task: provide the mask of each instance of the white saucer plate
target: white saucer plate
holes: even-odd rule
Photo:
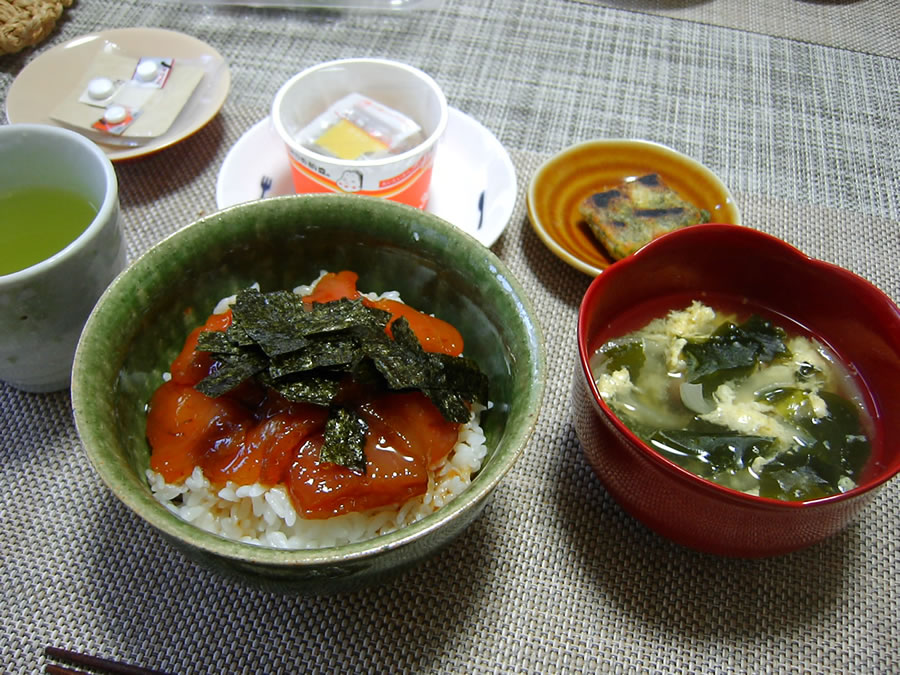
[[[27,65],[9,87],[6,103],[6,115],[9,123],[36,123],[62,126],[50,118],[51,113],[88,69],[96,56],[103,50],[111,46],[133,56],[150,55],[197,61],[206,72],[198,87],[166,133],[139,146],[128,146],[98,143],[112,161],[134,158],[152,153],[177,143],[205,126],[221,109],[230,88],[231,75],[224,58],[211,46],[193,37],[174,31],[156,28],[139,27],[108,30],[79,37],[46,51]]]
[[[491,132],[471,117],[451,107],[446,132],[438,144],[427,211],[453,224],[473,236],[486,246],[491,246],[500,236],[508,223],[515,204],[517,184],[515,170],[507,152]],[[216,197],[217,207],[222,208],[261,198],[293,194],[294,190],[285,146],[268,116],[246,131],[227,154],[218,175]]]

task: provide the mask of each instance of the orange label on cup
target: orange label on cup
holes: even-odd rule
[[[342,192],[383,198],[424,209],[427,205],[428,195],[433,166],[434,152],[426,152],[415,163],[398,174],[384,178],[372,177],[371,172],[381,167],[346,167],[338,171],[331,170],[332,175],[336,175],[336,180],[326,176],[324,170],[318,171],[303,163],[290,153],[291,172],[295,190],[299,194],[329,192]],[[366,188],[366,184],[374,184],[375,188]],[[370,172],[368,176],[363,172]]]

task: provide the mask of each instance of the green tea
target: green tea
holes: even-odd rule
[[[50,257],[64,248],[81,234],[97,215],[97,208],[81,195],[65,189],[37,186],[0,191],[0,275],[10,274],[24,269]]]

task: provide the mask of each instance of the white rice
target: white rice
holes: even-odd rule
[[[478,405],[468,423],[462,426],[457,443],[437,470],[429,473],[427,493],[408,500],[399,506],[382,507],[362,512],[353,512],[325,519],[306,519],[297,513],[284,486],[267,487],[258,483],[244,486],[229,481],[217,491],[205,477],[200,466],[181,484],[168,484],[159,473],[148,469],[146,473],[154,497],[168,509],[183,519],[205,530],[231,539],[263,546],[288,549],[306,549],[333,546],[366,540],[407,526],[438,510],[466,489],[475,473],[479,470],[486,453],[485,438],[479,422],[481,409]]]
[[[296,512],[284,485],[268,487],[258,483],[242,486],[230,481],[217,489],[207,480],[199,466],[182,484],[168,484],[159,473],[148,469],[146,475],[154,497],[169,510],[183,519],[209,532],[242,542],[283,549],[312,549],[362,541],[403,528],[436,511],[464,491],[480,468],[486,454],[485,436],[480,425],[481,406],[475,404],[469,421],[461,427],[457,443],[440,466],[429,474],[427,492],[402,504],[344,514],[325,519],[306,519]],[[225,312],[235,300],[233,296],[220,300],[213,313]],[[387,298],[402,301],[396,292],[363,295],[373,300]],[[295,288],[294,292],[304,296],[311,292],[323,273],[312,284]]]

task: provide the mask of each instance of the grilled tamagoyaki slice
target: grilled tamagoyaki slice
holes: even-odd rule
[[[710,214],[683,199],[673,190],[665,184],[657,174],[649,174],[622,183],[613,189],[591,195],[580,206],[579,210],[596,238],[614,259],[621,259],[633,253],[656,237],[679,228],[709,221]]]

